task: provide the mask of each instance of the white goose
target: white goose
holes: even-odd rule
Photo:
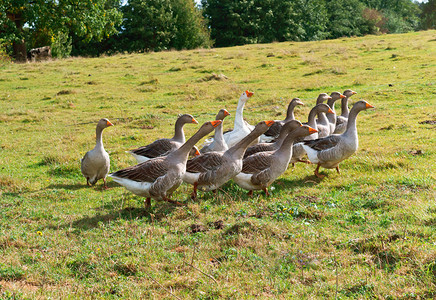
[[[246,122],[243,118],[243,111],[245,104],[249,98],[253,96],[254,93],[247,90],[247,91],[243,92],[239,99],[238,106],[235,114],[234,127],[232,131],[227,132],[223,134],[224,139],[228,147],[230,148],[240,141],[252,131],[253,131],[254,127]],[[258,139],[255,139],[256,143],[258,142]]]

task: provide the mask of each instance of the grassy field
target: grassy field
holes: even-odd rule
[[[205,50],[118,55],[98,58],[77,58],[37,63],[2,65],[0,71],[0,299],[91,298],[267,299],[330,298],[432,299],[436,297],[436,204],[435,200],[436,142],[436,30],[408,34],[372,36],[305,43],[290,42]],[[133,195],[109,179],[109,190],[102,190],[101,182],[89,188],[80,172],[79,159],[95,145],[95,123],[104,116],[116,125],[105,130],[103,136],[105,148],[110,154],[112,172],[134,164],[134,159],[125,150],[150,143],[157,138],[172,136],[174,123],[179,113],[192,113],[200,123],[213,119],[219,108],[225,108],[233,114],[225,120],[225,128],[231,128],[239,94],[246,89],[256,92],[245,108],[245,117],[250,124],[269,119],[283,119],[290,99],[298,96],[306,105],[296,109],[296,117],[305,122],[319,92],[345,91],[348,87],[358,92],[351,100],[365,99],[377,108],[359,113],[357,124],[360,141],[358,152],[340,165],[342,173],[321,169],[326,176],[322,181],[313,175],[314,165],[297,164],[275,182],[270,198],[259,192],[249,199],[243,190],[230,181],[215,197],[212,193],[201,193],[197,202],[189,200],[190,187],[183,185],[174,193],[174,199],[187,202],[184,208],[153,200],[151,211],[143,208],[143,199]],[[200,125],[186,124],[185,133],[189,138]]]

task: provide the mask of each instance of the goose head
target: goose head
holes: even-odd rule
[[[318,132],[319,131],[307,125],[302,125],[304,126],[299,127],[292,132],[292,133],[295,137],[296,138],[300,138],[308,136],[314,133]]]
[[[344,91],[343,94],[345,96],[348,98],[352,96],[353,95],[357,94],[358,93],[350,89],[348,89]]]
[[[291,120],[293,121],[286,122],[281,129],[281,131],[291,132],[292,131],[302,126],[302,123],[300,121],[296,120]]]
[[[176,122],[176,124],[178,124],[182,125],[188,123],[198,124],[197,120],[195,120],[195,119],[192,115],[188,114],[184,114],[179,116]]]
[[[290,103],[290,105],[294,105],[295,106],[300,105],[304,106],[304,103],[298,98],[293,98]]]
[[[332,99],[331,98],[327,93],[322,93],[320,94],[319,95],[317,99],[317,102],[315,103],[319,104]]]
[[[272,120],[268,120],[270,121],[262,121],[257,124],[252,132],[264,132],[276,122]]]
[[[323,113],[329,113],[333,114],[334,113],[328,105],[323,103],[319,103],[321,104],[317,104],[315,107],[316,112],[318,113],[322,112]]]
[[[113,126],[113,125],[108,119],[104,118],[100,120],[99,121],[97,124],[97,128],[101,129],[101,130],[108,127]]]
[[[370,104],[366,101],[365,100],[361,100],[357,102],[353,105],[353,109],[358,111],[365,110],[369,108],[374,108],[374,106]]]
[[[247,90],[245,91],[241,94],[241,95],[239,100],[242,101],[246,102],[249,98],[253,96],[254,93]]]
[[[225,120],[223,119],[231,114],[225,109],[221,109],[216,116],[216,120]]]
[[[200,154],[200,153],[197,147],[195,146],[190,150],[189,155],[191,157],[199,156]]]
[[[345,95],[344,95],[339,92],[332,92],[330,96],[333,99],[331,99],[333,102],[346,97]]]

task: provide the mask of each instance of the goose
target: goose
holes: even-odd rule
[[[316,120],[317,124],[318,136],[319,138],[328,136],[330,132],[329,122],[327,118],[325,113],[321,112],[318,115],[318,119]],[[321,93],[318,97],[316,103],[317,104],[319,104],[329,100],[331,100],[331,98],[328,94],[324,93]]]
[[[211,144],[204,146],[200,151],[200,153],[205,153],[213,151],[223,152],[227,150],[229,148],[228,147],[224,140],[223,135],[223,125],[222,123],[216,127],[215,130],[214,138]],[[216,120],[224,120],[225,117],[230,115],[230,113],[225,109],[221,109],[216,116]]]
[[[331,114],[327,114],[326,116],[328,120],[329,124],[329,135],[333,134],[335,130],[336,124],[336,113],[334,107],[337,100],[346,98],[346,96],[345,96],[339,92],[332,92],[330,96],[332,98],[330,99],[329,99],[327,103],[330,108],[331,108],[332,112]]]
[[[197,198],[197,189],[199,188],[206,191],[215,190],[232,178],[242,170],[242,161],[244,153],[246,149],[252,141],[256,139],[270,127],[275,121],[262,121],[255,126],[254,130],[233,146],[224,152],[209,152],[193,158],[188,161],[186,167],[186,172],[183,177],[183,181],[193,185],[193,192],[191,195],[192,200]]]
[[[363,100],[362,100],[355,103],[350,111],[346,131],[340,135],[333,135],[323,138],[304,142],[303,147],[307,154],[310,161],[318,165],[313,173],[319,178],[323,178],[325,176],[318,173],[321,166],[325,168],[336,168],[337,172],[340,173],[339,168],[339,163],[349,157],[357,151],[358,145],[358,137],[356,123],[357,114],[363,110],[375,107]]]
[[[260,136],[259,141],[260,143],[271,142],[277,138],[280,133],[281,128],[285,125],[284,124],[292,120],[295,120],[294,111],[295,107],[298,105],[304,105],[304,103],[298,98],[293,98],[289,104],[288,107],[286,117],[283,121],[278,121],[276,120],[274,124],[270,127],[267,132]]]
[[[233,130],[223,133],[224,140],[229,148],[233,147],[237,143],[251,132],[255,127],[246,122],[243,118],[243,110],[246,103],[248,99],[252,97],[254,93],[247,90],[247,91],[243,92],[240,97],[238,103],[235,115],[234,126]]]
[[[128,151],[126,151],[134,156],[138,163],[144,162],[152,158],[161,156],[165,156],[179,148],[179,147],[185,143],[185,135],[183,130],[183,126],[187,123],[191,123],[198,124],[198,123],[192,115],[188,114],[184,114],[179,116],[175,124],[175,133],[173,137],[169,139],[167,138],[159,139],[150,144]],[[191,153],[195,155],[198,151],[198,149],[194,148]]]
[[[275,180],[286,171],[292,155],[292,145],[295,139],[309,135],[317,132],[317,130],[306,125],[302,126],[301,122],[295,121],[299,123],[299,128],[293,129],[291,127],[287,127],[287,136],[283,143],[277,150],[273,151],[259,152],[247,157],[243,161],[243,166],[241,172],[236,175],[233,179],[240,187],[249,190],[248,194],[250,197],[253,193],[253,190],[263,190],[267,196],[269,195],[268,190],[268,186],[272,184]]]
[[[293,149],[291,161],[290,163],[294,166],[295,163],[298,162],[311,163],[302,159],[306,153],[303,147],[303,140],[313,140],[318,138],[318,131],[311,134],[302,138],[297,139],[293,145]],[[319,113],[326,113],[327,116],[333,113],[333,112],[328,105],[324,103],[320,103],[313,107],[309,113],[308,119],[308,123],[303,123],[303,125],[307,125],[313,128],[317,128],[316,117]]]
[[[247,148],[244,155],[244,159],[249,156],[259,152],[272,151],[276,150],[280,147],[287,136],[289,132],[301,126],[302,126],[300,122],[296,120],[292,120],[287,122],[280,128],[280,133],[274,143],[261,143],[251,146]],[[270,127],[271,130],[271,128],[275,123]]]
[[[96,130],[96,143],[95,147],[91,150],[87,152],[81,160],[81,171],[83,175],[87,181],[87,185],[94,185],[98,180],[103,179],[105,189],[108,189],[106,182],[106,177],[109,172],[110,166],[110,161],[108,153],[105,150],[103,145],[102,134],[103,129],[114,125],[107,119],[103,118],[97,123]]]
[[[200,139],[214,130],[222,121],[216,120],[204,123],[198,131],[187,141],[180,147],[166,156],[154,158],[140,164],[120,170],[109,175],[115,181],[136,195],[146,197],[146,207],[151,206],[151,198],[167,201],[178,205],[182,205],[180,202],[170,199],[171,194],[175,191],[182,181],[182,177],[186,170],[186,164],[189,152],[192,148]]]
[[[352,90],[349,89],[345,90],[343,94],[346,97],[341,99],[341,115],[336,117],[336,127],[334,133],[335,134],[341,134],[345,132],[347,126],[347,122],[349,113],[348,108],[348,101],[351,96],[355,94],[357,94],[358,93]]]

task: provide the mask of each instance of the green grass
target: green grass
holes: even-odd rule
[[[435,125],[430,123],[436,119],[436,30],[397,35],[372,36],[315,42],[262,44],[219,49],[120,55],[97,58],[77,58],[37,63],[2,65],[0,77],[0,298],[13,299],[42,298],[121,298],[242,299],[255,298],[428,299],[436,297]],[[116,125],[104,131],[104,144],[111,157],[111,171],[133,165],[134,159],[124,150],[147,144],[158,138],[171,136],[178,113],[192,113],[200,123],[213,119],[219,109],[224,107],[233,114],[224,123],[231,128],[239,94],[246,89],[256,92],[246,106],[244,117],[252,124],[268,119],[283,119],[290,99],[300,97],[306,105],[296,109],[296,117],[305,122],[319,92],[344,91],[347,87],[359,92],[352,100],[365,99],[377,108],[360,113],[358,120],[360,144],[356,154],[342,163],[340,176],[333,170],[321,170],[327,177],[321,181],[313,176],[314,166],[297,164],[276,181],[270,198],[258,193],[251,199],[231,181],[217,194],[201,193],[197,203],[188,199],[191,188],[182,184],[173,197],[188,204],[185,208],[153,201],[151,211],[143,210],[143,201],[109,179],[109,190],[103,191],[100,183],[89,188],[81,175],[79,160],[94,144],[96,121],[105,116]],[[190,136],[200,127],[188,124],[185,128],[186,136]]]

